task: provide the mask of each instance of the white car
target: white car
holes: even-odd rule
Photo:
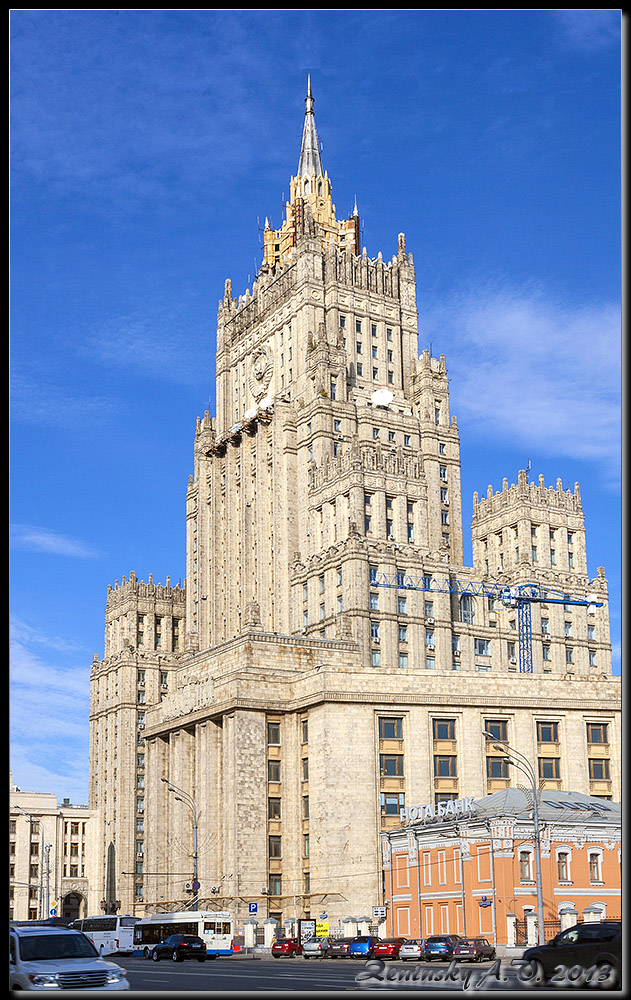
[[[130,989],[125,970],[114,963],[101,958],[90,940],[82,932],[58,926],[27,925],[10,925],[10,990],[126,990]]]

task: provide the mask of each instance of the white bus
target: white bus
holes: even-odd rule
[[[233,919],[230,913],[225,911],[181,911],[157,914],[137,921],[134,927],[134,943],[133,954],[151,958],[153,946],[174,934],[186,934],[200,937],[205,944],[208,958],[214,958],[218,955],[231,955],[233,951]]]
[[[74,929],[82,931],[93,943],[100,955],[107,955],[122,952],[132,953],[133,949],[133,932],[134,926],[140,918],[129,915],[101,915],[76,919],[69,925]]]

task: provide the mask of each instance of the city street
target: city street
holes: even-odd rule
[[[328,960],[229,958],[220,958],[201,964],[194,962],[178,964],[162,962],[157,965],[140,958],[117,955],[113,960],[127,969],[131,989],[139,991],[197,991],[212,992],[243,991],[346,991],[350,989],[381,989],[464,990],[475,989],[529,990],[528,985],[518,982],[515,970],[508,963],[458,964],[448,982],[444,981],[449,968],[448,963],[415,963],[393,962],[382,963],[383,972],[376,965],[349,959]]]

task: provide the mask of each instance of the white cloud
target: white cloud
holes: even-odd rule
[[[90,676],[84,665],[74,667],[56,662],[64,645],[60,637],[50,639],[20,622],[15,622],[12,630],[10,684],[11,690],[11,767],[14,781],[22,790],[55,792],[60,797],[68,796],[76,802],[85,802],[87,794],[86,778],[87,772],[89,701]],[[66,642],[66,662],[70,653],[77,648]]]
[[[32,551],[52,555],[59,555],[72,558],[87,559],[98,558],[103,554],[92,546],[80,540],[69,537],[48,528],[32,525],[16,524],[11,526],[11,543],[13,548]]]
[[[484,289],[453,298],[421,315],[422,343],[432,342],[445,355],[451,383],[451,410],[470,432],[507,445],[529,445],[544,454],[565,456],[597,463],[610,482],[617,482],[620,472],[621,413],[620,400],[621,361],[620,310],[614,305],[567,306],[546,298],[539,290]]]

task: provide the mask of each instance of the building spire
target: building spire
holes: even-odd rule
[[[310,74],[308,74],[308,81],[307,96],[305,100],[306,107],[301,149],[297,176],[302,177],[314,175],[319,176],[323,175],[318,138],[313,110],[314,100],[312,96]]]

